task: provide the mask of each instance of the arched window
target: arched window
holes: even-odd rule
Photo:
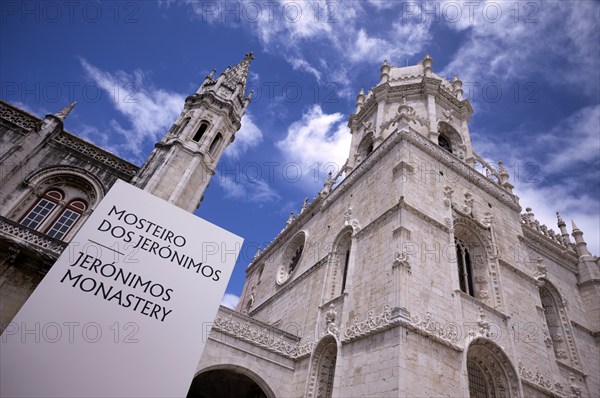
[[[62,239],[71,229],[75,223],[81,216],[83,212],[87,209],[87,204],[82,200],[77,199],[70,202],[65,208],[60,215],[49,229],[47,233],[48,236],[58,239]]]
[[[464,243],[457,239],[455,239],[456,248],[457,264],[459,277],[460,289],[464,292],[474,297],[475,295],[473,285],[472,272],[471,257],[468,249]]]
[[[489,232],[479,226],[470,218],[456,218],[454,222],[454,230],[456,257],[456,265],[452,271],[457,272],[460,290],[465,293],[482,301],[482,302],[495,308],[502,308],[502,302],[497,290],[498,282],[495,273],[492,272],[492,262],[491,258],[492,252],[491,240]]]
[[[374,149],[374,144],[373,135],[372,133],[368,133],[361,141],[357,149],[357,155],[356,155],[359,161],[363,161]]]
[[[196,142],[199,142],[208,128],[208,123],[203,121],[198,129],[194,135],[192,139]]]
[[[261,282],[262,277],[264,270],[264,264],[262,264],[259,268],[257,272],[258,272],[258,275],[256,284],[259,285]]]
[[[509,359],[501,348],[491,341],[477,337],[470,345],[467,351],[467,372],[469,392],[470,398],[506,397],[507,398],[519,396],[518,378],[516,371]]]
[[[438,145],[444,149],[451,153],[453,153],[451,144],[450,142],[444,135],[440,134],[438,137]]]
[[[181,124],[177,131],[177,134],[181,134],[189,122],[190,121],[190,117],[186,117],[181,123]]]
[[[542,305],[548,333],[550,338],[547,343],[552,345],[557,359],[572,366],[579,367],[579,361],[578,356],[573,339],[569,321],[564,307],[564,303],[557,289],[549,282],[545,281],[544,285],[539,288],[539,292]]]
[[[277,284],[282,284],[289,279],[292,274],[296,270],[302,256],[305,244],[306,234],[301,231],[289,243],[282,256],[282,262],[278,270],[276,278]]]
[[[329,269],[327,287],[328,285],[327,300],[333,299],[348,291],[349,286],[348,279],[350,271],[353,267],[352,244],[352,227],[347,226],[338,234],[333,243],[328,265]]]
[[[50,214],[64,197],[64,195],[60,190],[52,189],[45,192],[42,196],[22,219],[20,223],[26,227],[36,229],[47,219]]]
[[[210,155],[213,157],[220,146],[220,145],[223,140],[221,133],[218,133],[211,144],[209,150]]]
[[[469,394],[470,398],[486,398],[490,396],[484,374],[483,370],[479,366],[475,361],[469,360],[467,363],[468,376],[469,386]]]

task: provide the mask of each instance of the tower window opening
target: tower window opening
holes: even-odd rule
[[[199,142],[208,128],[208,124],[204,122],[203,121],[199,128],[194,135],[192,139],[196,142]]]
[[[462,243],[457,241],[456,244],[456,249],[457,263],[459,278],[460,290],[474,297],[474,290],[472,276],[472,271],[471,260],[470,255],[468,250]]]
[[[211,144],[209,150],[210,155],[214,155],[219,147],[223,139],[223,138],[220,132],[217,135]]]
[[[451,153],[453,153],[451,144],[449,140],[444,136],[443,135],[439,135],[438,140],[438,145],[444,149]]]
[[[346,288],[346,285],[348,270],[350,255],[350,248],[348,248],[345,254],[344,264],[342,281],[341,292],[344,293]]]
[[[191,118],[190,117],[186,117],[181,123],[177,129],[176,130],[176,134],[179,134],[185,129],[189,122]]]

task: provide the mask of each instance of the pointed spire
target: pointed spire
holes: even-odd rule
[[[580,257],[585,256],[591,256],[591,254],[587,248],[587,244],[583,238],[583,233],[577,226],[572,219],[572,236],[574,237],[576,250]]]
[[[559,212],[556,212],[557,220],[557,224],[559,228],[564,225],[565,227],[566,225],[561,216]]]
[[[389,79],[389,73],[391,68],[390,67],[387,61],[387,59],[385,59],[380,69],[381,73],[380,77],[381,81],[381,83],[384,83],[388,81]]]
[[[557,225],[561,233],[563,243],[568,245],[571,243],[569,234],[566,227],[566,224],[562,218],[559,212],[556,212],[557,220]]]
[[[463,91],[462,88],[463,83],[460,79],[456,73],[454,77],[452,84],[454,92],[456,96],[459,100],[462,100]]]
[[[77,103],[76,101],[75,101],[70,104],[66,106],[60,111],[53,115],[62,121],[64,121],[68,115],[70,113]]]
[[[237,85],[241,85],[242,89],[240,93],[242,96],[245,92],[245,90],[250,64],[252,60],[254,60],[253,52],[248,52],[250,53],[246,53],[244,59],[240,63],[233,67],[229,67],[224,73],[225,81],[229,86],[234,87]]]
[[[364,103],[365,97],[364,89],[361,88],[361,89],[357,97],[356,106],[356,111],[354,112],[358,113],[360,112]]]
[[[429,54],[430,53],[426,53],[425,57],[423,61],[425,76],[431,76],[432,72],[432,60]]]

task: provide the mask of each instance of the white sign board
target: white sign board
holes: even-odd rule
[[[215,317],[242,243],[242,239],[212,224],[124,182],[118,181],[98,206],[1,336],[0,365],[0,397],[30,397],[41,396],[64,397],[184,397],[188,391],[205,343],[207,333]]]

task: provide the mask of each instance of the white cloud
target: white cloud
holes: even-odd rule
[[[595,105],[581,109],[562,121],[558,124],[546,134],[537,134],[536,139],[537,143],[545,148],[545,152],[548,160],[544,166],[548,172],[559,172],[571,167],[582,163],[600,160],[600,105]]]
[[[597,194],[598,190],[600,155],[600,106],[596,105],[580,109],[566,117],[547,132],[525,130],[513,132],[514,136],[526,138],[527,145],[522,145],[517,141],[507,141],[500,138],[490,139],[484,134],[478,134],[474,143],[483,156],[493,164],[495,160],[504,160],[507,169],[511,175],[509,181],[515,185],[515,192],[520,198],[520,204],[524,210],[530,206],[539,222],[557,231],[555,214],[558,210],[567,224],[567,229],[571,232],[570,218],[583,230],[591,252],[596,255],[600,254],[600,204]],[[500,133],[496,137],[505,137],[508,135]]]
[[[319,82],[321,79],[321,73],[305,60],[300,58],[292,57],[286,60],[292,65],[294,70],[301,70],[313,75]]]
[[[305,181],[314,180],[314,171],[317,165],[320,173],[333,169],[337,172],[346,161],[349,153],[351,138],[346,124],[345,116],[340,113],[325,114],[319,105],[313,105],[302,117],[299,121],[294,122],[288,127],[287,136],[275,144],[284,155],[285,161],[297,163],[300,167]],[[324,181],[320,177],[318,181]]]
[[[263,137],[262,131],[256,125],[252,117],[248,112],[241,118],[241,128],[235,135],[235,139],[233,143],[226,148],[224,155],[234,158],[238,158],[246,151],[257,146],[262,141]]]
[[[128,120],[130,126],[124,128],[116,120],[111,121],[111,126],[127,140],[123,146],[137,157],[141,154],[143,142],[156,142],[166,133],[183,108],[184,95],[152,87],[143,71],[137,69],[132,73],[127,73],[123,71],[118,71],[114,73],[105,72],[94,66],[84,59],[79,60],[86,73],[108,96],[117,110]]]
[[[221,305],[222,305],[233,310],[235,310],[238,303],[240,299],[240,297],[234,294],[229,293],[225,293],[222,299]]]
[[[218,173],[213,177],[225,192],[225,197],[230,199],[241,200],[261,204],[265,204],[271,202],[278,201],[281,197],[271,185],[260,176],[256,175],[247,175],[241,172],[234,174],[224,174]]]
[[[346,90],[352,80],[347,78],[347,71],[358,65],[380,63],[386,58],[392,63],[421,52],[423,48],[431,39],[429,32],[431,22],[427,20],[422,22],[418,19],[403,18],[383,28],[373,23],[373,9],[384,9],[388,13],[394,8],[398,9],[402,3],[395,1],[373,1],[369,4],[358,1],[342,2],[323,0],[306,2],[286,0],[264,3],[247,0],[235,3],[239,8],[230,14],[223,11],[232,9],[231,2],[211,2],[210,8],[202,2],[190,1],[185,2],[201,20],[213,23],[222,23],[234,27],[243,26],[258,38],[265,51],[279,54],[296,70],[304,71],[313,75],[319,81],[323,80],[336,83],[342,87],[338,94],[351,94]],[[330,67],[317,67],[324,59],[329,61]],[[239,23],[234,23],[236,12],[239,17]],[[324,47],[328,48],[327,52],[318,51]]]
[[[465,8],[459,15],[461,19],[448,23],[449,16],[442,12],[442,17],[451,29],[468,32],[467,38],[455,54],[453,59],[442,71],[443,76],[459,73],[464,82],[491,82],[499,79],[514,81],[526,79],[536,80],[543,79],[554,85],[561,86],[570,90],[576,89],[591,94],[597,93],[598,81],[589,78],[596,75],[600,66],[599,47],[600,34],[596,20],[591,16],[598,15],[599,5],[595,2],[579,2],[577,8],[566,2],[526,2],[520,3],[490,1],[478,4],[470,14]],[[441,10],[447,5],[458,3],[448,0],[442,3]]]

